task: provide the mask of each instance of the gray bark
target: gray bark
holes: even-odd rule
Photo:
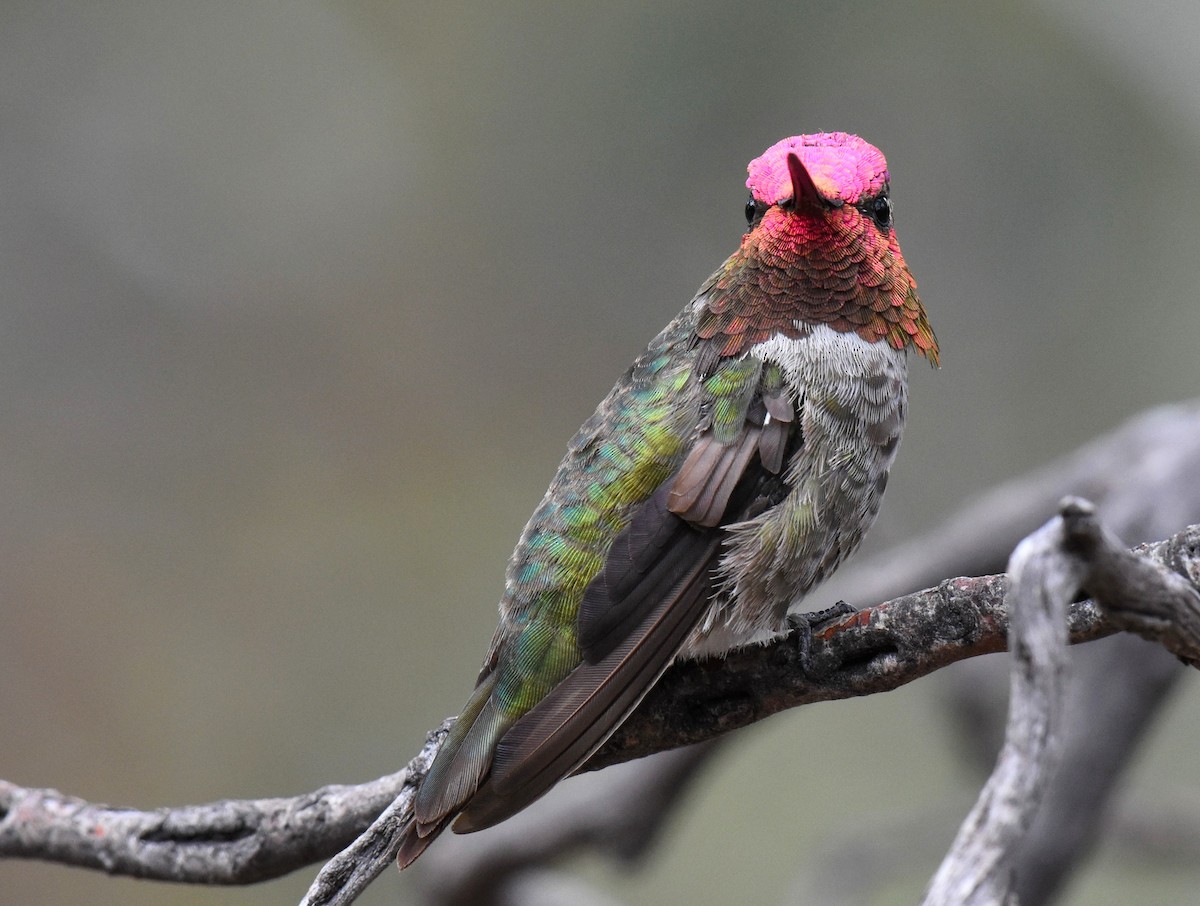
[[[1019,544],[1009,563],[1010,650],[1014,653],[1008,726],[998,762],[923,900],[923,906],[1007,906],[1018,902],[1013,860],[1022,837],[1030,826],[1061,760],[1067,660],[1067,616],[1071,601],[1081,589],[1087,589],[1111,621],[1148,638],[1164,641],[1167,648],[1195,667],[1200,650],[1200,598],[1191,582],[1171,570],[1174,566],[1195,579],[1194,564],[1169,557],[1158,562],[1128,552],[1096,519],[1093,506],[1083,501],[1068,500],[1057,518]],[[1174,554],[1196,553],[1188,546]]]

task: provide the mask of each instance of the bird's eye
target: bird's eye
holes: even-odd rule
[[[892,205],[888,196],[880,194],[874,201],[872,212],[873,217],[879,226],[886,229],[891,226],[892,220]]]
[[[755,199],[752,193],[746,204],[745,211],[748,229],[752,229],[759,223],[770,206],[766,203]],[[781,206],[786,206],[786,202],[781,202]]]

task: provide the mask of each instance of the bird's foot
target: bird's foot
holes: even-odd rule
[[[814,670],[811,655],[811,644],[813,633],[820,628],[857,612],[855,608],[844,601],[840,600],[832,606],[819,611],[794,613],[788,613],[787,620],[789,629],[795,636],[801,668],[806,675],[817,678],[821,671]]]

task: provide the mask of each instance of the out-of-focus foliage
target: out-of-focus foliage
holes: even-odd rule
[[[504,561],[572,432],[635,354],[733,247],[741,233],[745,162],[785,134],[838,129],[861,133],[889,155],[899,235],[943,345],[943,370],[915,369],[908,434],[872,544],[880,546],[932,521],[974,491],[1065,451],[1147,405],[1194,394],[1200,380],[1196,255],[1200,198],[1200,66],[1187,42],[1200,26],[1195,4],[1046,1],[1021,4],[724,2],[579,4],[393,3],[192,4],[115,1],[5,4],[0,24],[0,777],[136,806],[296,792],[393,771],[465,696],[491,632]],[[919,685],[883,699],[807,710],[743,735],[645,874],[627,881],[588,867],[630,903],[779,901],[806,854],[837,829],[936,804],[965,805],[972,791],[947,754],[938,717]],[[310,873],[248,891],[175,888],[38,865],[0,864],[2,898],[13,903],[279,903],[297,900]],[[1085,879],[1073,903],[1192,902],[1196,879],[1109,863]],[[1149,795],[1183,781],[1197,745],[1194,693],[1172,715],[1134,784]],[[936,840],[903,881],[919,892],[942,846]],[[363,901],[389,903],[413,882],[387,877]]]

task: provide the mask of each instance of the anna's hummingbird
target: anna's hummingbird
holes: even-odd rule
[[[788,611],[851,553],[875,518],[900,437],[906,410],[908,348],[937,365],[939,349],[893,231],[888,168],[881,152],[857,136],[834,133],[788,137],[748,164],[747,230],[736,250],[638,358],[572,440],[552,483],[527,526],[508,565],[499,623],[474,690],[420,785],[398,857],[402,867],[411,863],[452,820],[456,833],[484,829],[520,811],[583,763],[632,711],[673,660],[721,652],[786,630]]]

